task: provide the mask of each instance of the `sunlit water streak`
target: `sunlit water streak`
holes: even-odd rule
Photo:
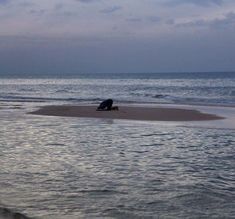
[[[180,127],[173,124],[112,120],[53,117],[36,116],[25,114],[25,109],[9,108],[1,109],[0,144],[0,204],[16,212],[20,212],[31,217],[42,218],[61,218],[65,219],[90,218],[234,218],[235,212],[235,151],[235,130]],[[26,108],[31,106],[22,105]]]

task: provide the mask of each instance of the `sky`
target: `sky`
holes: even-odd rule
[[[16,74],[20,73],[35,74],[51,73],[56,74],[96,73],[167,72],[197,72],[220,71],[235,71],[235,0],[229,0],[96,0],[0,0],[0,74]]]

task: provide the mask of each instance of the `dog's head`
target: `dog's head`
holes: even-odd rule
[[[117,110],[118,111],[119,110],[118,106],[114,106],[113,105],[112,110]]]

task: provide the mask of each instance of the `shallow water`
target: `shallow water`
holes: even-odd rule
[[[0,112],[1,116],[0,137],[0,206],[6,207],[15,212],[19,212],[33,218],[45,219],[54,218],[68,219],[87,218],[203,218],[234,218],[235,210],[235,134],[234,130],[224,129],[211,129],[196,127],[185,127],[170,123],[122,121],[118,120],[87,119],[37,116],[25,114],[25,109],[15,107],[3,106]],[[30,106],[21,105],[21,107],[30,108]]]

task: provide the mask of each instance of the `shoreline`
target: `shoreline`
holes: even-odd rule
[[[118,111],[96,111],[97,106],[89,105],[53,105],[49,106],[44,106],[37,110],[29,113],[34,115],[55,116],[69,117],[88,118],[114,119],[138,120],[141,121],[181,121],[179,122],[188,121],[204,121],[221,120],[226,118],[215,114],[207,113],[202,112],[196,109],[190,109],[178,107],[164,107],[160,106],[152,107],[132,106],[120,105]]]

